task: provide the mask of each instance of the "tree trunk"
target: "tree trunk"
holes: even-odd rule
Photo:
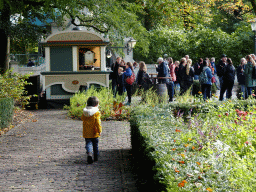
[[[8,42],[9,40],[8,36],[10,29],[11,24],[10,20],[11,12],[9,5],[4,1],[3,9],[1,10],[0,19],[0,24],[1,22],[0,29],[0,39],[1,45],[0,47],[2,47],[0,53],[0,74],[3,74],[9,67],[9,52],[10,46],[8,46]]]

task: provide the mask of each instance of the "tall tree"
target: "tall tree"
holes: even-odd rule
[[[19,37],[35,40],[47,32],[47,28],[44,26],[38,26],[34,21],[39,20],[45,24],[48,18],[52,19],[60,24],[67,18],[71,20],[72,24],[78,26],[82,25],[95,30],[100,33],[103,33],[108,36],[113,40],[117,40],[130,35],[142,32],[143,28],[137,20],[137,17],[134,13],[140,8],[136,5],[125,1],[113,0],[53,0],[19,0],[21,1],[13,0],[0,0],[0,26],[1,40],[0,69],[2,74],[8,67],[6,63],[7,56],[7,47],[8,37],[13,38],[21,38]]]

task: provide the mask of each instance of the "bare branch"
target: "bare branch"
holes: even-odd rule
[[[102,30],[97,27],[93,25],[89,24],[84,24],[87,22],[89,23],[89,21],[86,21],[85,23],[81,24],[76,24],[75,22],[75,18],[72,18],[71,16],[71,23],[76,26],[81,26],[90,27],[96,30],[101,33],[107,33],[109,30],[108,29],[104,30]],[[91,21],[93,21],[92,19]],[[85,21],[81,21],[83,22]]]

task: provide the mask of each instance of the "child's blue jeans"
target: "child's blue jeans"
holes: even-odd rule
[[[98,155],[99,153],[98,149],[98,145],[99,139],[97,138],[85,138],[86,146],[85,146],[87,154],[91,153],[90,154],[94,153],[94,155]]]

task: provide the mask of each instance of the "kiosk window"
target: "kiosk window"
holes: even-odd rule
[[[98,60],[95,51],[96,49],[92,47],[93,48],[88,48],[82,47],[80,48],[79,49],[79,70],[100,70],[100,60]]]

